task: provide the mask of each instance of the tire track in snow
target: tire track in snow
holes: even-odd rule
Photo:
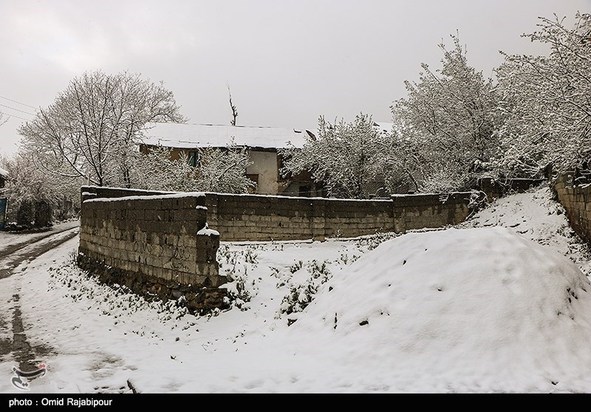
[[[37,358],[49,354],[53,349],[42,345],[32,347],[28,340],[22,318],[22,313],[20,303],[20,291],[17,286],[13,286],[12,296],[13,308],[10,324],[13,339],[0,338],[0,359],[10,355],[18,364],[18,368],[22,371],[32,371],[36,369]],[[79,231],[78,226],[51,233],[34,239],[9,246],[0,251],[0,279],[5,279],[16,273],[16,268],[35,259],[58,246],[75,237]],[[6,332],[8,320],[0,317],[0,328]],[[21,268],[21,272],[26,269],[26,265]],[[12,282],[7,281],[7,285]]]
[[[79,231],[78,227],[47,235],[22,245],[22,243],[10,246],[2,251],[0,251],[0,279],[6,278],[10,276],[14,273],[14,269],[26,261],[30,261],[38,257],[52,249],[71,239],[77,235]],[[12,251],[8,254],[6,250]]]

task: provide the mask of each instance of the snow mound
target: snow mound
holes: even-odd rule
[[[387,380],[399,374],[397,389],[404,390],[403,380],[412,391],[510,391],[589,390],[591,386],[591,350],[591,287],[587,279],[571,261],[548,248],[525,238],[505,227],[448,230],[409,234],[387,241],[333,278],[291,328],[292,336],[315,334],[318,347],[347,347],[347,351],[332,355],[341,366],[362,364],[374,371],[381,370]]]
[[[469,220],[456,227],[483,227],[502,226],[510,229],[528,239],[533,240],[540,244],[552,247],[556,251],[569,258],[577,264],[584,274],[591,274],[591,260],[588,246],[581,241],[570,226],[563,207],[555,199],[549,187],[545,186],[523,193],[519,193],[496,199],[491,205],[480,211]]]

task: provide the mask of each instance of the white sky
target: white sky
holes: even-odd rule
[[[49,106],[72,78],[88,70],[101,69],[110,74],[126,70],[154,81],[161,81],[172,91],[190,122],[228,124],[231,118],[226,92],[229,84],[239,113],[238,125],[287,127],[315,129],[319,114],[330,120],[340,118],[351,119],[360,112],[371,114],[378,121],[391,121],[390,104],[405,95],[403,80],[416,80],[422,62],[438,67],[441,56],[437,44],[459,30],[461,40],[467,46],[469,62],[489,75],[502,60],[498,52],[535,53],[533,45],[519,35],[534,30],[538,16],[573,16],[576,11],[591,12],[591,0],[287,0],[158,0],[0,0],[0,111],[14,116],[0,130],[0,155],[11,155],[17,150],[19,118],[30,120],[36,108]]]

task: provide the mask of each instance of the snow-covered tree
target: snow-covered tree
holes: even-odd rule
[[[150,122],[184,121],[175,102],[172,92],[164,88],[162,84],[155,84],[136,75],[125,73],[111,75],[98,71],[85,73],[73,79],[65,90],[59,94],[54,103],[47,108],[39,110],[34,120],[24,124],[19,131],[23,138],[23,142],[29,153],[35,153],[37,165],[46,168],[49,173],[67,170],[67,177],[81,176],[91,184],[100,185],[113,184],[118,185],[131,186],[131,167],[134,162],[136,137],[145,125]]]
[[[162,147],[156,147],[151,149],[148,153],[139,155],[135,160],[136,164],[133,169],[135,174],[133,179],[137,188],[153,190],[176,191],[191,191],[195,190],[195,169],[189,164],[187,155],[182,151],[179,158],[173,160],[171,149]]]
[[[9,219],[14,219],[20,206],[27,203],[34,207],[39,204],[47,203],[53,211],[54,217],[59,220],[69,217],[74,213],[75,207],[80,201],[80,186],[85,182],[79,177],[68,178],[64,177],[56,178],[55,174],[49,174],[37,166],[33,155],[22,150],[11,158],[4,158],[0,161],[0,165],[8,171],[5,194],[7,195],[9,204]]]
[[[469,187],[472,179],[481,173],[498,152],[498,142],[494,132],[497,121],[497,113],[496,108],[498,99],[491,79],[485,79],[483,75],[468,64],[466,49],[462,47],[458,36],[452,35],[453,48],[449,51],[443,43],[438,46],[443,50],[442,68],[434,71],[426,64],[422,64],[418,82],[405,81],[408,96],[395,102],[391,107],[394,119],[402,139],[405,143],[406,168],[423,191],[443,191]]]
[[[523,55],[505,55],[505,61],[497,70],[502,99],[501,108],[508,118],[502,130],[502,139],[505,155],[499,163],[500,170],[511,175],[531,176],[540,175],[550,164],[556,171],[562,171],[576,166],[591,157],[591,14],[577,13],[573,27],[566,27],[565,18],[539,18],[538,30],[524,36],[535,42],[547,45],[549,49],[548,54],[539,56]]]
[[[177,158],[173,158],[171,149],[161,147],[153,148],[146,154],[141,155],[136,159],[137,164],[134,170],[137,174],[136,180],[139,188],[155,190],[176,191],[205,191],[227,193],[245,193],[257,185],[246,176],[246,169],[250,163],[245,149],[230,146],[226,148],[201,148],[198,152],[199,161],[196,166],[190,165],[187,152],[181,152]]]
[[[349,123],[342,120],[334,124],[329,123],[322,116],[319,118],[318,135],[313,138],[309,137],[303,148],[290,148],[282,152],[285,160],[283,168],[281,172],[284,176],[295,175],[305,172],[310,172],[313,180],[323,185],[330,196],[348,198],[366,198],[371,194],[376,182],[381,179],[381,172],[374,167],[376,157],[381,155],[391,136],[386,135],[375,128],[371,116],[361,114],[356,116],[355,120]]]
[[[238,148],[233,145],[225,149],[213,148],[202,148],[199,152],[198,178],[200,190],[205,191],[228,193],[246,193],[251,189],[256,188],[256,183],[246,176],[246,170],[250,163],[247,151],[242,148]]]

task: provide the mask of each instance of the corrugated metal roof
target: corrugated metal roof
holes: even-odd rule
[[[273,148],[302,147],[306,142],[307,132],[303,130],[280,128],[221,125],[199,124],[155,123],[148,126],[148,129],[143,133],[143,144],[186,149],[204,147],[225,147],[233,143],[238,146]]]

